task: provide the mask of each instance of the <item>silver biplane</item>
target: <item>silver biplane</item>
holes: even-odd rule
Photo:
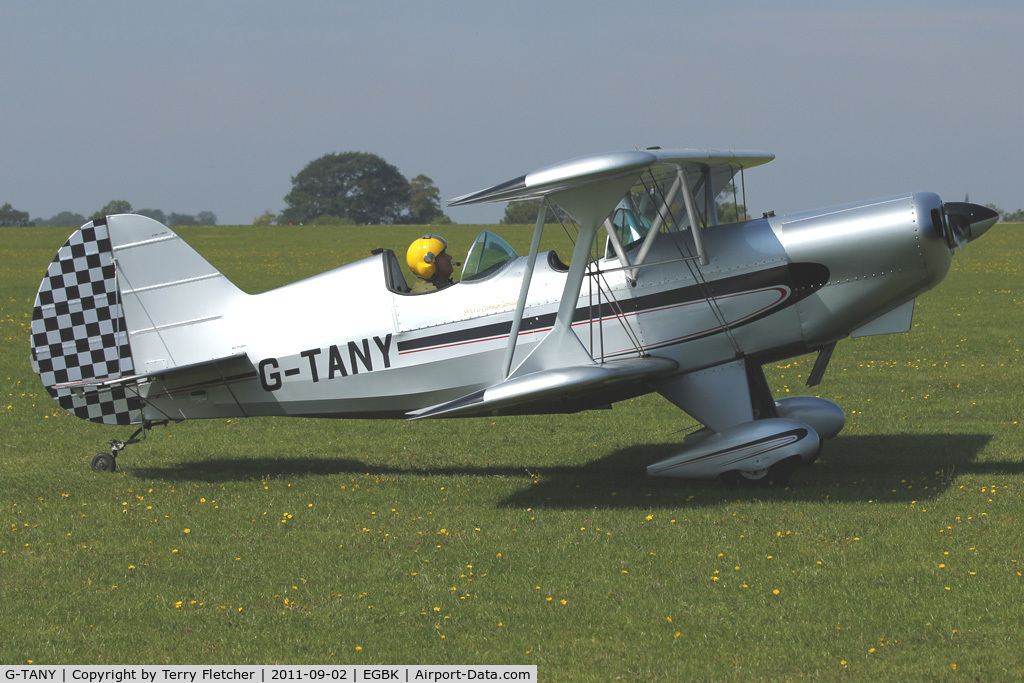
[[[88,223],[71,236],[53,260],[36,296],[32,327],[32,365],[55,400],[75,416],[110,425],[142,425],[127,441],[115,440],[92,460],[93,470],[114,470],[119,452],[154,426],[188,419],[264,416],[412,419],[577,412],[656,391],[704,425],[681,443],[677,454],[647,466],[649,476],[782,483],[797,464],[814,461],[824,441],[841,432],[845,418],[840,406],[818,397],[773,397],[761,365],[817,351],[808,385],[819,383],[839,339],[909,331],[915,298],[945,277],[954,251],[982,234],[997,221],[996,213],[974,204],[945,202],[925,192],[720,225],[714,199],[740,171],[772,161],[773,154],[651,149],[593,155],[561,163],[451,201],[449,205],[543,199],[528,255],[520,256],[501,238],[485,230],[472,244],[459,283],[429,294],[412,294],[391,249],[257,296],[242,292],[167,227],[139,215],[113,215]],[[567,266],[554,251],[539,253],[548,210],[570,217],[577,236]],[[356,292],[336,314],[326,314],[322,305],[340,292]]]

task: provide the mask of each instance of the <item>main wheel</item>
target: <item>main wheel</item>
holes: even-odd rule
[[[91,461],[91,467],[94,472],[111,472],[116,471],[116,460],[110,453],[100,452],[95,455]]]
[[[729,485],[739,488],[751,488],[784,487],[788,482],[795,468],[799,461],[799,457],[794,456],[780,461],[767,468],[755,470],[734,470],[721,474],[722,479]]]

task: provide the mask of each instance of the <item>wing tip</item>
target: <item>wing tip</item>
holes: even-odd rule
[[[448,206],[452,207],[478,203],[502,201],[501,196],[509,194],[517,194],[526,188],[526,180],[527,176],[525,175],[519,177],[482,190],[457,197],[448,201]]]

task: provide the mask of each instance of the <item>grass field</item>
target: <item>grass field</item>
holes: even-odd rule
[[[643,468],[669,452],[696,423],[656,395],[643,397],[604,411],[569,416],[406,422],[259,419],[194,422],[153,430],[145,443],[127,448],[114,475],[90,472],[89,457],[131,430],[85,423],[64,413],[49,398],[29,366],[29,321],[37,283],[69,229],[0,229],[0,377],[6,393],[0,409],[0,663],[142,663],[537,664],[541,680],[1006,680],[1024,677],[1024,548],[1024,433],[1021,332],[1024,327],[1024,225],[1001,225],[957,255],[947,280],[917,301],[913,333],[843,341],[817,393],[847,410],[847,428],[786,489],[748,492],[711,484],[647,479]],[[182,230],[183,236],[246,291],[264,290],[362,256],[375,246],[403,247],[420,228],[217,228]],[[812,356],[765,368],[776,395],[811,393],[804,385]],[[455,225],[444,230],[451,243],[468,246],[477,229]],[[524,252],[530,228],[499,230]]]

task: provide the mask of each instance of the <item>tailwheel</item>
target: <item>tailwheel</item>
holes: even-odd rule
[[[91,464],[92,470],[96,472],[111,472],[116,471],[116,458],[110,453],[101,452],[92,457]]]
[[[113,472],[117,470],[116,457],[129,445],[139,443],[145,439],[147,430],[157,426],[165,426],[169,424],[170,420],[155,421],[145,420],[127,441],[115,440],[109,440],[110,451],[97,453],[91,460],[91,469],[96,472]]]

